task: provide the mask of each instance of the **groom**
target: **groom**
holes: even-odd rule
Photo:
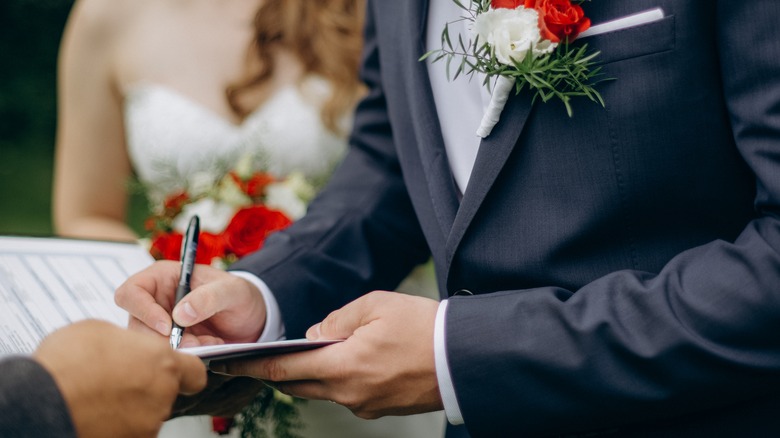
[[[461,78],[448,83],[441,65],[416,61],[426,50],[438,48],[442,25],[459,12],[450,0],[369,1],[364,78],[371,92],[357,110],[351,151],[304,219],[268,240],[264,249],[234,267],[257,277],[265,302],[250,283],[198,266],[196,288],[172,313],[193,334],[243,341],[282,327],[288,338],[344,337],[346,342],[318,350],[270,359],[213,365],[213,370],[274,380],[283,391],[299,396],[335,400],[366,418],[444,409],[451,423],[464,423],[473,436],[532,436],[577,433],[662,436],[780,434],[780,422],[774,420],[780,401],[780,33],[774,19],[780,14],[777,0],[600,0],[581,4],[594,25],[656,7],[665,11],[661,20],[580,40],[599,55],[605,76],[616,79],[597,85],[607,108],[574,97],[572,119],[556,101],[531,103],[530,94],[512,95],[492,133],[479,143],[473,133],[482,114],[480,83]],[[117,301],[139,318],[133,325],[170,327],[166,304],[177,275],[176,266],[158,265],[128,281],[118,292]],[[432,253],[443,303],[379,291],[359,298],[367,290],[391,288]]]

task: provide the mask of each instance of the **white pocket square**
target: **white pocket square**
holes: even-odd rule
[[[629,28],[646,24],[661,20],[665,17],[663,10],[659,7],[620,18],[592,26],[578,36],[578,39]]]

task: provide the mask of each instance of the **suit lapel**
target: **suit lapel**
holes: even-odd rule
[[[505,163],[518,141],[532,107],[529,96],[524,93],[518,96],[513,92],[502,113],[499,121],[489,136],[481,141],[479,149],[467,188],[463,197],[446,244],[447,263],[450,263],[454,254],[464,235]]]
[[[427,187],[444,239],[449,233],[458,208],[458,197],[445,149],[439,121],[437,114],[426,63],[416,60],[426,52],[425,43],[425,36],[427,20],[428,0],[407,0],[404,6],[410,9],[403,15],[410,18],[410,37],[409,55],[413,57],[413,64],[409,72],[408,88],[407,92],[411,103],[409,110],[415,122],[413,126],[419,147],[420,158],[427,178]]]
[[[459,205],[457,191],[448,161],[426,64],[416,60],[426,52],[425,37],[429,0],[407,0],[403,7],[409,9],[402,15],[409,18],[409,56],[413,57],[413,64],[408,71],[407,91],[411,104],[409,110],[415,122],[413,126],[421,160],[427,180],[427,187],[443,235],[448,236],[446,242],[447,265],[451,262],[454,253],[482,203],[517,142],[531,109],[530,96],[522,94],[518,96],[512,95],[491,135],[481,142],[468,187]]]

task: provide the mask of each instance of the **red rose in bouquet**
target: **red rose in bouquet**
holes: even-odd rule
[[[222,258],[226,256],[225,244],[225,240],[223,236],[218,234],[202,231],[199,236],[198,244],[198,248],[196,256],[196,263],[203,264],[211,264],[215,258]]]
[[[160,234],[153,239],[150,250],[151,255],[156,259],[178,260],[180,257],[181,248],[183,239],[182,233],[172,232],[168,233]]]
[[[152,206],[153,214],[144,222],[150,238],[150,252],[155,259],[179,260],[183,241],[183,230],[193,215],[200,216],[200,230],[196,263],[205,264],[224,269],[240,258],[260,248],[269,234],[286,227],[304,214],[307,203],[314,195],[315,189],[301,173],[293,172],[280,179],[268,173],[254,170],[259,163],[250,156],[244,156],[232,169],[220,168],[202,178],[195,178],[182,182],[186,189],[173,191],[167,196],[160,195]],[[288,419],[297,416],[293,398],[276,397],[276,391],[269,388],[259,394],[257,400],[244,409],[238,419],[239,427],[272,420],[277,424],[290,424]],[[212,430],[220,435],[228,435],[236,420],[232,418],[213,417]],[[276,405],[286,405],[282,410],[276,411]],[[150,191],[149,199],[155,198]]]
[[[279,211],[270,209],[262,205],[255,205],[257,206],[248,207],[238,211],[231,221],[224,233],[226,246],[231,251],[238,257],[242,257],[260,248],[267,235],[272,232],[285,228],[293,222],[288,217]]]
[[[301,217],[314,189],[299,173],[293,173],[284,178],[277,178],[267,172],[251,171],[250,160],[244,159],[235,168],[215,173],[211,184],[198,184],[194,187],[175,191],[152,208],[157,213],[146,219],[145,226],[150,233],[150,252],[157,259],[179,260],[183,238],[183,227],[192,215],[198,215],[202,221],[196,263],[224,268],[244,256],[260,248],[269,233],[288,227],[295,218]]]
[[[243,192],[253,199],[263,196],[267,186],[276,180],[269,174],[259,172],[252,175],[248,178],[242,178],[237,172],[233,171],[228,174],[235,184],[237,184]]]

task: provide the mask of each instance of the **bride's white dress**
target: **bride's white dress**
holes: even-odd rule
[[[192,184],[203,184],[202,177],[218,166],[234,163],[247,152],[261,152],[270,172],[281,176],[297,170],[312,180],[320,180],[329,174],[345,152],[347,140],[328,131],[320,120],[319,107],[330,91],[327,82],[317,77],[309,77],[300,85],[281,88],[268,100],[247,117],[240,125],[233,124],[202,105],[169,88],[153,84],[137,84],[125,90],[124,115],[129,154],[135,171],[153,199],[161,201],[165,196]],[[369,438],[374,437],[438,438],[442,436],[445,419],[441,412],[404,417],[387,417],[377,420],[361,420],[344,407],[323,401],[307,401],[299,410],[305,429],[303,435],[309,437]],[[160,435],[164,437],[214,437],[209,416],[179,418],[166,422]],[[430,276],[423,272],[410,278],[400,290],[435,297],[435,288]],[[348,129],[349,121],[345,121],[345,133]],[[230,435],[237,436],[235,429]]]

